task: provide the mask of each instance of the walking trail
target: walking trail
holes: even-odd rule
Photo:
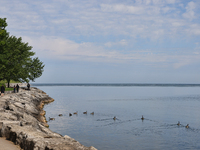
[[[12,142],[5,139],[6,138],[1,137],[0,140],[0,150],[21,150],[19,146],[16,145]]]

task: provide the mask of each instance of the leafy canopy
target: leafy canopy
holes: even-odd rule
[[[44,66],[42,62],[37,58],[39,57],[34,58],[32,57],[36,54],[30,50],[33,48],[27,44],[29,43],[26,43],[22,42],[22,37],[18,38],[14,36],[9,36],[9,35],[5,29],[7,25],[5,17],[4,19],[0,18],[0,79],[6,79],[9,85],[11,79],[12,80],[23,82],[26,82],[33,81],[37,78],[41,76],[43,71]]]

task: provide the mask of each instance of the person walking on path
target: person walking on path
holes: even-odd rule
[[[17,84],[16,88],[17,90],[17,94],[19,90],[19,85]]]
[[[15,84],[13,88],[14,88],[14,92],[15,94],[16,88]]]
[[[4,94],[5,88],[3,84],[2,83],[1,90],[1,96],[5,95]]]

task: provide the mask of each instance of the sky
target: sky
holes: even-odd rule
[[[28,0],[0,0],[0,18],[7,18],[8,25],[6,29],[12,35],[18,37],[22,37],[22,41],[27,43],[33,47],[32,50],[35,54],[45,65],[43,75],[35,80],[36,83],[200,83],[200,0],[100,0],[36,0],[32,1]]]

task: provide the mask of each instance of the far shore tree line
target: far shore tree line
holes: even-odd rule
[[[32,46],[27,45],[29,44],[27,43],[22,42],[22,38],[20,37],[18,38],[14,36],[10,36],[6,29],[7,25],[6,20],[6,18],[0,18],[0,81],[2,80],[6,80],[8,84],[8,88],[10,84],[11,79],[12,80],[20,82],[27,82],[33,81],[37,78],[41,76],[43,71],[44,65],[37,57],[34,58],[35,53],[31,51],[32,47]]]

